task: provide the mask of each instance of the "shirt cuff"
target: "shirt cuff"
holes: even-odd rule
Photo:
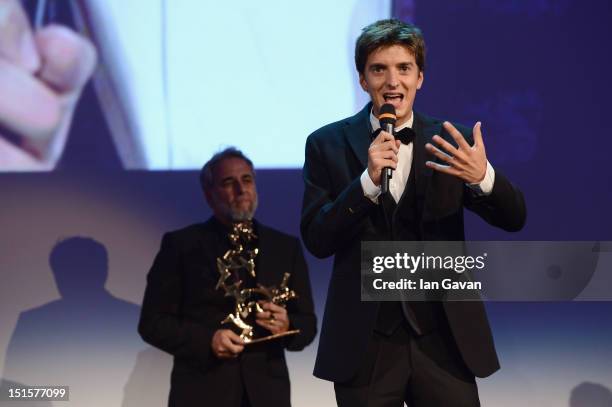
[[[480,183],[470,184],[465,184],[478,195],[485,196],[490,195],[493,189],[495,178],[495,170],[487,159],[487,167],[484,179]]]
[[[376,186],[371,179],[366,168],[362,174],[360,178],[361,185],[365,196],[373,202],[378,204],[378,197],[381,192],[380,186]]]

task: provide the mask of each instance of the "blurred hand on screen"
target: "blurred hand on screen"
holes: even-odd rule
[[[41,171],[54,169],[64,149],[75,106],[85,84],[93,72],[96,62],[96,52],[91,42],[68,28],[57,25],[49,25],[33,32],[18,0],[0,0],[0,95],[0,171]]]

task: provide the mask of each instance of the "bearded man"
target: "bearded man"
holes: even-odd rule
[[[182,407],[207,405],[240,407],[245,406],[290,406],[290,382],[283,349],[300,351],[312,341],[316,333],[316,323],[307,268],[300,243],[297,238],[265,226],[253,218],[258,202],[253,164],[243,153],[233,147],[212,156],[200,172],[200,182],[207,202],[214,214],[207,222],[192,225],[164,235],[159,252],[148,275],[139,328],[139,332],[145,341],[174,356],[169,405]],[[264,335],[281,335],[291,330],[300,330],[298,334],[264,342],[247,345],[233,326],[221,323],[235,310],[235,300],[218,287],[220,277],[216,261],[233,247],[229,236],[236,223],[248,223],[254,233],[254,241],[249,242],[258,249],[255,259],[255,278],[247,272],[237,276],[244,283],[240,288],[280,286],[286,273],[290,273],[288,287],[297,293],[297,297],[288,302],[286,308],[269,301],[262,302],[260,311],[256,313],[256,327]]]

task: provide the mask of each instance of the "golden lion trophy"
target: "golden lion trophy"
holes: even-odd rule
[[[257,248],[252,247],[254,241],[257,237],[253,231],[252,221],[244,221],[234,224],[229,236],[231,248],[221,257],[217,257],[217,269],[220,275],[215,289],[223,289],[226,296],[234,297],[235,303],[234,312],[229,314],[221,323],[231,325],[240,332],[240,336],[246,344],[251,344],[270,340],[299,333],[300,329],[290,330],[282,333],[259,337],[255,337],[253,327],[249,322],[255,312],[264,312],[258,301],[262,300],[271,302],[284,307],[287,301],[297,297],[296,293],[288,287],[290,273],[285,273],[279,287],[265,287],[259,284],[255,287],[249,288],[243,288],[244,281],[239,277],[240,271],[245,270],[254,280],[256,276],[255,267],[255,258],[258,252]]]

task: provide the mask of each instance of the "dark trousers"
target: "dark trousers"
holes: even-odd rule
[[[448,329],[439,329],[422,336],[413,335],[408,327],[401,325],[390,337],[375,331],[362,364],[356,375],[348,383],[334,383],[338,407],[401,407],[405,403],[410,407],[471,407],[480,406],[477,388],[474,377],[465,365]]]
[[[248,348],[237,358],[224,360],[216,359],[212,362],[208,370],[204,372],[189,364],[176,362],[172,373],[171,386],[168,407],[290,407],[290,385],[287,370],[284,364],[266,364],[267,353],[250,352],[256,345],[248,345],[253,347]]]
[[[252,407],[250,402],[248,398],[248,393],[247,395],[246,391],[243,391],[241,403],[241,407]]]

